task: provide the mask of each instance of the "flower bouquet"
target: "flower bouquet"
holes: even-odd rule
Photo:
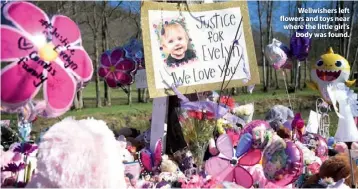
[[[254,111],[254,104],[252,103],[248,103],[250,104],[242,105],[236,105],[232,110],[235,115],[241,118],[247,123],[251,122],[252,120],[253,115]]]
[[[216,123],[216,119],[215,118],[214,113],[204,110],[186,110],[183,109],[179,110],[179,120],[181,124],[184,138],[188,146],[188,150],[190,150],[194,159],[196,165],[199,170],[197,171],[201,171],[203,164],[204,155],[209,143],[210,138],[212,138]]]

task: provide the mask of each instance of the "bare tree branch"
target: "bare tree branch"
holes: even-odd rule
[[[95,28],[94,27],[96,26],[92,26],[90,22],[91,19],[90,19],[88,14],[86,15],[87,19],[85,22],[85,24],[86,22],[92,31],[93,32],[95,32]]]
[[[117,5],[112,9],[110,11],[107,15],[107,17],[111,17],[112,13],[123,3],[123,1],[119,1]]]

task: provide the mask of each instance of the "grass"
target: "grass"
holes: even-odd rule
[[[149,127],[149,118],[151,117],[152,109],[152,103],[150,99],[148,103],[138,103],[137,98],[138,93],[134,83],[131,87],[131,91],[133,103],[131,105],[127,105],[128,102],[127,95],[121,88],[117,89],[110,89],[111,102],[112,106],[108,107],[96,108],[96,102],[95,83],[91,82],[83,90],[84,109],[78,110],[71,110],[59,118],[51,119],[40,118],[33,124],[33,134],[36,135],[43,129],[51,126],[62,119],[69,116],[73,116],[77,119],[81,119],[89,117],[106,121],[109,127],[116,133],[121,128],[127,126],[143,130]],[[280,78],[279,83],[280,89],[274,90],[270,89],[270,91],[266,93],[262,92],[262,85],[257,85],[252,94],[243,93],[240,89],[238,94],[232,97],[239,103],[242,104],[251,102],[255,102],[255,112],[254,119],[263,119],[266,112],[274,105],[279,104],[289,106],[289,102],[288,97],[284,88],[284,82]],[[318,92],[307,89],[303,89],[290,94],[291,103],[295,112],[300,112],[306,121],[308,120],[310,110],[315,110],[315,104],[316,100],[319,96]],[[331,135],[335,132],[338,121],[337,117],[334,112],[330,112],[331,125],[330,129]],[[16,123],[16,115],[6,114],[2,113],[0,118],[4,120],[9,119]],[[103,102],[104,85],[101,81],[100,86],[100,93]],[[36,98],[42,98],[42,92],[41,90]],[[357,92],[358,88],[352,88]]]

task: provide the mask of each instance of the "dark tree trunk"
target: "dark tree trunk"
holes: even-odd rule
[[[131,89],[131,85],[128,86],[127,100],[127,104],[130,105],[132,104],[132,96]]]
[[[260,40],[261,54],[261,58],[263,69],[262,73],[263,81],[263,91],[266,92],[268,91],[267,84],[266,71],[267,73],[266,66],[266,62],[264,52],[264,41],[262,27],[261,12],[260,5],[260,1],[257,1],[258,7],[259,22],[260,36]]]

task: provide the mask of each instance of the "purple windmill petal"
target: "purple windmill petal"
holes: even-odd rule
[[[123,49],[119,48],[120,49],[114,49],[116,50],[112,51],[111,56],[111,65],[116,65],[120,60],[120,59],[124,57],[125,53]]]
[[[101,62],[101,66],[111,67],[109,66],[111,66],[111,62],[110,57],[107,53],[103,53],[101,56],[100,61]]]
[[[128,85],[132,83],[133,81],[133,77],[130,75],[124,72],[115,72],[114,75],[115,73],[115,77],[117,81],[117,82],[123,85]]]
[[[129,59],[123,59],[123,60],[117,63],[116,66],[116,71],[124,71],[129,72],[134,70],[136,66],[135,62]]]
[[[99,76],[102,77],[102,78],[107,76],[109,72],[109,69],[108,68],[100,67],[98,71]]]
[[[117,82],[115,77],[116,77],[114,72],[110,72],[105,78],[105,80],[108,86],[112,88],[116,88],[117,86]]]

